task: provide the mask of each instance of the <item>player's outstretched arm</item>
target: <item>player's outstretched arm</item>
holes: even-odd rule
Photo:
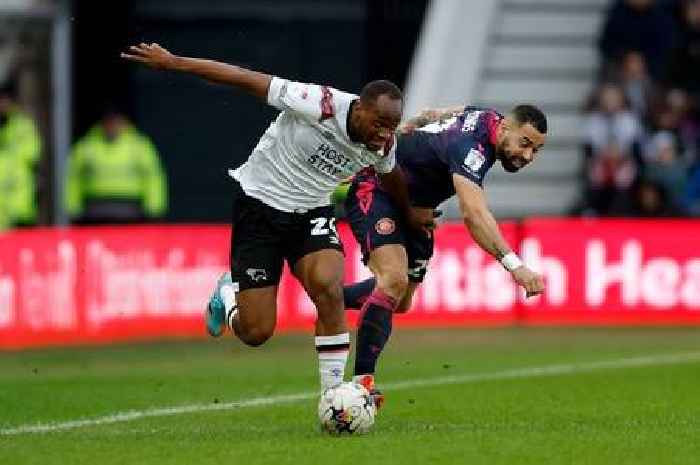
[[[427,109],[415,116],[402,123],[399,127],[399,132],[403,134],[409,133],[418,128],[422,127],[431,123],[443,121],[453,117],[459,116],[464,110],[464,105],[459,106],[437,109]]]
[[[540,294],[544,291],[544,282],[541,276],[523,265],[511,249],[501,234],[496,221],[493,215],[488,208],[483,191],[479,186],[460,175],[453,173],[453,181],[459,201],[460,208],[466,225],[471,235],[480,247],[499,260],[511,273],[516,282],[526,290],[528,297]]]
[[[204,59],[184,57],[173,54],[156,43],[147,44],[143,43],[136,46],[130,46],[128,52],[120,54],[122,58],[130,61],[144,64],[155,69],[174,71],[195,75],[211,82],[236,87],[262,99],[266,99],[272,76],[267,74],[220,62]]]

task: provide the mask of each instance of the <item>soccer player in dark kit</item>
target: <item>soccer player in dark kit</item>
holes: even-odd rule
[[[538,295],[545,289],[542,277],[525,266],[503,238],[493,215],[487,206],[482,186],[486,173],[498,160],[506,171],[515,173],[533,161],[546,138],[547,126],[546,116],[537,108],[529,105],[518,105],[505,117],[493,110],[473,107],[462,107],[444,110],[430,110],[403,124],[397,144],[396,157],[408,184],[410,202],[425,224],[431,224],[437,206],[453,195],[457,194],[465,226],[478,245],[497,259],[512,275],[515,281],[526,290],[528,296]],[[433,236],[431,231],[406,227],[403,214],[385,190],[375,172],[370,168],[362,171],[352,179],[345,203],[351,229],[362,250],[363,260],[375,277],[343,288],[346,308],[361,309],[356,346],[356,355],[353,380],[374,388],[379,404],[384,398],[374,387],[374,377],[377,361],[391,333],[393,314],[406,312],[410,307],[414,292],[425,276],[428,263],[433,253]]]

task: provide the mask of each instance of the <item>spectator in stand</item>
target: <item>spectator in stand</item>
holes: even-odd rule
[[[641,132],[639,118],[628,108],[621,86],[611,83],[605,83],[598,90],[593,109],[584,122],[584,148],[587,185],[584,211],[588,214],[606,215],[611,205],[619,195],[625,195],[635,180],[641,166],[640,136]]]
[[[630,109],[637,114],[640,119],[644,120],[648,113],[650,105],[655,95],[655,86],[648,72],[645,60],[643,54],[637,51],[628,51],[623,56],[619,72],[619,80],[624,91],[626,97],[630,104]]]
[[[30,226],[36,224],[38,216],[38,203],[36,198],[37,188],[37,168],[41,151],[41,140],[36,125],[30,116],[19,107],[15,100],[15,89],[11,82],[0,87],[0,158],[4,158],[4,185],[2,191],[8,223],[17,226]],[[11,176],[7,175],[9,171],[13,172]]]
[[[682,157],[685,161],[687,165],[693,165],[700,162],[699,152],[700,144],[700,121],[697,115],[697,110],[688,94],[684,90],[678,89],[673,89],[666,94],[666,103],[668,110],[671,114],[669,119],[675,134],[679,141],[682,152]]]
[[[12,216],[10,210],[10,200],[13,196],[15,189],[15,183],[16,177],[14,172],[15,170],[15,163],[8,157],[0,156],[0,233],[8,229],[12,226]]]
[[[116,223],[137,223],[164,216],[167,208],[167,185],[165,175],[155,148],[150,139],[135,128],[121,112],[109,109],[98,125],[92,128],[75,146],[69,163],[65,202],[67,210],[76,223],[87,224]]]
[[[700,98],[700,0],[684,0],[681,5],[681,32],[678,47],[674,49],[670,61],[670,69],[668,75],[668,87],[684,89],[690,95],[696,107]]]
[[[628,51],[637,49],[644,57],[651,75],[656,80],[662,77],[667,67],[668,55],[674,45],[676,24],[671,13],[665,8],[654,0],[617,0],[608,13],[599,42],[599,46],[604,61],[603,66],[606,71],[611,66],[620,63],[622,56]]]
[[[700,217],[700,164],[693,166],[690,172],[687,184],[687,186],[684,198],[684,208],[688,214],[696,217]]]
[[[679,89],[674,89],[663,94],[663,99],[656,102],[650,117],[650,128],[651,132],[650,139],[659,131],[663,131],[671,133],[675,139],[677,160],[687,168],[697,163],[698,143],[700,135],[700,126],[690,107],[690,102],[685,92]]]
[[[675,217],[682,216],[682,212],[668,200],[668,194],[663,186],[643,178],[636,181],[630,192],[630,195],[622,196],[618,197],[615,202],[611,207],[610,212],[611,216],[638,217],[648,218],[671,217]]]
[[[671,131],[662,130],[655,133],[644,146],[645,170],[645,178],[655,184],[662,187],[665,192],[665,200],[675,208],[681,208],[686,191],[687,173],[686,165],[681,157],[675,135]]]

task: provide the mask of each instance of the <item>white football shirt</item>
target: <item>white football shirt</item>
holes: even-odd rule
[[[347,118],[351,103],[357,96],[328,87],[291,81],[274,77],[271,82],[268,93],[268,103],[282,111],[262,136],[249,158],[242,166],[228,173],[241,184],[246,194],[257,199],[270,206],[286,212],[303,212],[317,207],[329,205],[331,194],[341,181],[355,174],[363,168],[373,166],[378,173],[389,173],[395,165],[395,140],[388,153],[370,151],[362,144],[351,141],[347,131]]]

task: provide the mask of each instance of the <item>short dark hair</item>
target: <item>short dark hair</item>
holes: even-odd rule
[[[527,104],[523,104],[515,107],[511,112],[517,122],[521,125],[529,123],[542,134],[547,134],[547,119],[543,112],[535,106]]]
[[[386,95],[391,98],[397,100],[403,100],[402,92],[398,86],[392,82],[387,80],[376,80],[370,82],[363,87],[360,94],[360,100],[366,102],[373,102],[382,95]]]

